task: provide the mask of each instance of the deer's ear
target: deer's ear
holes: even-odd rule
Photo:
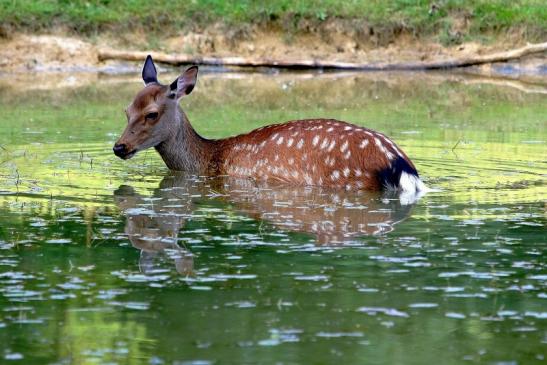
[[[145,61],[142,71],[142,76],[145,86],[151,83],[158,83],[157,76],[157,71],[151,56],[149,55],[148,55]]]
[[[176,99],[180,99],[182,97],[191,93],[197,81],[198,67],[196,66],[191,66],[185,71],[170,85],[170,89],[175,93]]]

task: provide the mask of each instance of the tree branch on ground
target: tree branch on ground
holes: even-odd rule
[[[512,60],[547,51],[547,42],[536,44],[529,44],[521,48],[484,55],[476,54],[464,57],[433,61],[424,61],[393,63],[363,63],[328,61],[313,59],[290,60],[261,58],[231,57],[204,57],[181,54],[169,54],[158,52],[128,51],[121,51],[105,49],[99,51],[98,56],[100,61],[109,60],[143,61],[149,53],[155,62],[179,66],[187,64],[248,67],[268,67],[298,69],[335,69],[377,71],[406,70],[429,70],[457,68]]]

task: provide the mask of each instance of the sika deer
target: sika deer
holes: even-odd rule
[[[226,175],[251,178],[258,181],[269,180],[296,185],[310,185],[339,188],[349,190],[373,190],[396,189],[408,194],[418,195],[426,189],[410,159],[385,135],[371,130],[341,121],[330,119],[297,120],[263,127],[242,135],[216,140],[204,139],[193,129],[187,117],[178,104],[181,98],[191,93],[197,81],[198,67],[190,67],[168,86],[158,83],[156,70],[152,58],[148,55],[141,74],[145,85],[126,110],[128,125],[113,149],[114,153],[122,159],[129,159],[137,152],[154,146],[169,169],[207,175]]]

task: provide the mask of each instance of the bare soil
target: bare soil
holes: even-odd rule
[[[153,38],[138,31],[130,34],[105,34],[93,39],[67,36],[65,32],[59,31],[46,35],[16,34],[6,38],[0,38],[0,72],[9,73],[52,71],[99,71],[120,69],[120,63],[115,61],[100,62],[98,58],[98,50],[103,48],[133,50],[150,50],[193,55],[222,57],[235,56],[254,58],[287,59],[316,59],[346,62],[403,62],[439,60],[475,54],[480,54],[516,48],[527,43],[517,34],[508,35],[491,45],[483,45],[476,42],[470,42],[446,47],[431,39],[421,39],[404,33],[383,35],[377,31],[371,33],[371,29],[354,28],[346,22],[327,21],[321,28],[300,26],[298,31],[290,33],[283,29],[270,26],[242,28],[237,30],[228,30],[222,26],[213,26],[200,31],[191,32],[161,39]],[[529,73],[544,69],[547,57],[543,56],[515,63],[519,69]],[[474,69],[476,73],[496,73],[496,69],[489,66]]]

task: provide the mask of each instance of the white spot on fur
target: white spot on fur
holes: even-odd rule
[[[384,137],[385,141],[392,147],[399,156],[402,156],[402,154],[400,150],[398,148],[391,140],[386,137]]]
[[[337,180],[340,176],[340,172],[338,170],[334,170],[331,175],[331,180]]]
[[[349,159],[351,155],[351,151],[349,149],[345,155],[344,154],[344,159]]]
[[[378,138],[374,138],[375,143],[380,150],[382,152],[383,152],[387,159],[389,160],[393,159],[394,155],[390,152],[387,149]]]
[[[359,147],[359,148],[363,149],[369,144],[369,140],[367,139],[363,139],[360,144]]]
[[[312,143],[312,145],[315,146],[318,144],[320,136],[318,135],[317,135],[313,138]]]
[[[304,140],[302,139],[300,139],[296,146],[298,148],[296,149],[300,149],[302,148],[304,144]]]
[[[279,133],[276,133],[272,135],[271,140],[274,140],[278,137]]]
[[[288,178],[290,175],[288,170],[283,168],[283,176],[286,178]]]
[[[287,142],[287,147],[291,147],[294,141],[293,137],[292,139],[291,137]]]
[[[320,148],[322,149],[326,148],[329,143],[329,141],[326,137],[321,144]]]
[[[329,152],[331,152],[334,148],[336,143],[334,139],[330,144],[327,150]]]
[[[347,126],[343,129],[346,131],[347,131],[354,129],[350,126]]]
[[[279,145],[283,143],[283,141],[284,137],[283,136],[279,137],[279,139],[277,140],[277,144]]]
[[[380,148],[384,147],[383,146],[381,142],[378,138],[375,137],[374,140],[375,144]]]
[[[360,177],[362,174],[362,170],[358,169],[356,169],[354,170],[355,174],[356,177]]]
[[[348,177],[350,173],[350,170],[347,166],[343,171],[344,176],[347,177]]]
[[[340,151],[341,152],[343,153],[348,147],[349,145],[348,141],[345,141],[343,145],[341,146]]]
[[[331,132],[335,129],[333,127],[329,127],[326,131],[329,132]]]
[[[294,158],[289,158],[288,161],[289,165],[293,165],[294,163]]]

